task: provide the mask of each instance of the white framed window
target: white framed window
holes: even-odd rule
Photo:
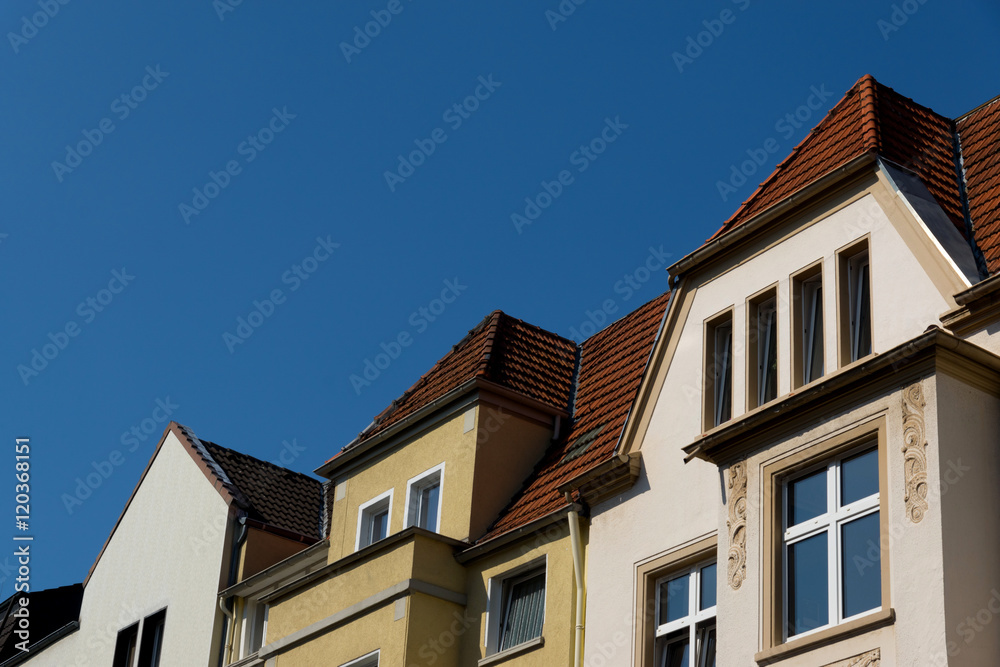
[[[358,524],[356,542],[356,550],[364,548],[387,537],[389,532],[389,523],[391,515],[393,491],[390,490],[361,505],[358,512]]]
[[[732,387],[732,326],[731,321],[714,326],[714,424],[718,425],[728,421],[731,417]]]
[[[343,664],[339,667],[378,667],[379,663],[380,649]]]
[[[244,606],[243,612],[242,637],[240,658],[245,658],[258,652],[265,642],[266,636],[266,627],[269,608],[267,604],[252,600],[247,600]]]
[[[716,667],[716,598],[717,564],[713,561],[701,563],[688,569],[673,573],[656,582],[656,620],[655,667]]]
[[[822,274],[816,275],[800,282],[801,296],[801,307],[802,329],[800,333],[802,337],[801,344],[802,355],[801,364],[803,371],[802,384],[807,384],[823,376],[824,372],[823,317],[823,305]]]
[[[546,568],[544,559],[520,567],[499,577],[490,578],[489,591],[486,646],[488,655],[507,650],[541,637],[544,623],[546,582]]]
[[[416,526],[434,532],[439,532],[441,518],[443,481],[445,464],[442,463],[407,481],[406,510],[405,527]]]
[[[756,405],[761,406],[777,397],[777,328],[776,297],[772,297],[756,305],[756,323],[757,401]]]
[[[872,353],[872,346],[870,290],[870,267],[868,250],[864,250],[848,258],[847,264],[849,291],[851,361],[855,361]]]
[[[876,443],[870,443],[783,482],[782,520],[783,524],[783,579],[784,639],[791,639],[877,611],[882,607],[880,532],[880,502],[878,449]]]

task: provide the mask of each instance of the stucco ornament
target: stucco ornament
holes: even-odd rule
[[[880,657],[880,649],[874,649],[866,653],[832,663],[824,667],[880,667],[881,662]]]
[[[920,523],[928,507],[927,497],[928,493],[926,446],[924,415],[925,402],[920,383],[916,383],[904,389],[902,397],[903,419],[903,444],[905,492],[904,498],[906,515],[912,523]]]
[[[728,514],[727,527],[729,534],[728,567],[728,580],[731,587],[735,590],[740,588],[746,576],[747,485],[747,466],[746,461],[740,461],[730,466],[727,485],[728,493]]]

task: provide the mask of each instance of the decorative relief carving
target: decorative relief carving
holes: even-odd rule
[[[746,542],[747,520],[747,466],[746,461],[739,461],[731,466],[728,472],[727,488],[728,492],[728,514],[727,527],[729,534],[728,567],[728,580],[731,587],[735,590],[739,589],[746,577]]]
[[[927,497],[928,492],[926,446],[924,415],[925,402],[920,382],[904,388],[902,397],[903,419],[903,441],[902,451],[904,456],[905,508],[907,516],[912,523],[920,523],[928,507]]]
[[[874,649],[866,653],[833,663],[828,664],[824,667],[880,667],[880,649]]]

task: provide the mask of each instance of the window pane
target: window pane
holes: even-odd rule
[[[697,653],[698,657],[698,667],[716,667],[716,629],[715,625],[708,626],[699,628]]]
[[[825,532],[788,546],[788,635],[793,636],[826,625],[829,617],[827,534]]]
[[[841,504],[845,506],[860,499],[865,498],[878,493],[878,457],[877,448],[844,460],[841,466]]]
[[[716,564],[711,564],[701,569],[700,574],[700,603],[699,610],[704,610],[712,607],[716,605],[716,586],[717,568]]]
[[[689,667],[689,643],[687,638],[664,644],[662,656],[660,663],[664,667]]]
[[[774,299],[758,306],[758,348],[759,370],[758,404],[761,405],[772,400],[776,397],[776,377],[777,373],[776,358],[776,347],[777,343]]]
[[[385,538],[387,534],[388,516],[388,510],[384,510],[372,516],[372,521],[371,542],[373,543]]]
[[[544,572],[514,584],[508,590],[507,608],[504,613],[498,650],[504,650],[541,636],[544,610],[545,578]]]
[[[817,283],[815,287],[805,286],[805,292],[807,296],[805,300],[807,323],[806,338],[804,347],[806,358],[805,368],[806,372],[805,382],[810,382],[822,377],[824,371],[823,348],[823,323],[822,300],[822,287]]]
[[[422,528],[432,531],[437,531],[437,521],[439,494],[440,485],[436,483],[421,490],[419,494],[419,508],[417,525]]]
[[[854,288],[852,307],[855,308],[854,319],[855,323],[853,359],[857,360],[871,353],[870,291],[869,267],[866,257],[857,268],[857,281]]]
[[[824,469],[789,483],[787,487],[788,491],[788,527],[793,526],[826,513],[828,509],[827,504],[827,471]]]
[[[842,613],[845,618],[881,607],[881,558],[879,524],[879,513],[875,512],[842,525],[843,609]]]
[[[690,575],[685,575],[660,584],[659,616],[658,624],[661,625],[688,616],[690,612],[689,583]]]
[[[731,399],[732,365],[731,355],[732,349],[732,327],[727,325],[716,327],[715,356],[716,375],[715,382],[715,389],[716,425],[726,422],[731,418]]]

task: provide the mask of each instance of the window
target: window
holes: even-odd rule
[[[709,322],[706,327],[706,356],[705,421],[706,428],[711,428],[729,420],[732,415],[732,364],[733,344],[732,311],[730,310]]]
[[[824,373],[823,290],[822,283],[822,266],[821,262],[793,277],[792,284],[793,314],[793,382],[796,389],[822,377]]]
[[[379,663],[379,651],[378,650],[344,664],[340,667],[378,667]]]
[[[362,505],[359,509],[358,531],[355,550],[364,548],[387,537],[389,529],[389,522],[391,514],[392,500],[392,491],[390,490]]]
[[[150,616],[143,620],[142,631],[138,667],[158,667],[160,663],[165,622],[166,608]]]
[[[873,442],[862,448],[838,457],[818,468],[814,468],[787,480],[783,485],[784,636],[788,639],[878,610],[882,604],[880,533],[880,484],[878,448]]]
[[[113,660],[113,667],[133,667],[135,663],[135,658],[138,641],[138,636],[139,624],[137,623],[118,633]]]
[[[257,652],[263,646],[266,633],[266,626],[268,610],[268,605],[255,600],[247,600],[244,606],[242,630],[242,644],[241,657],[247,657]]]
[[[868,242],[864,239],[839,253],[840,281],[841,292],[840,297],[841,319],[840,327],[841,341],[841,363],[846,364],[872,354],[871,281]]]
[[[777,289],[772,287],[749,299],[748,304],[749,323],[748,330],[748,408],[752,409],[773,400],[777,395]]]
[[[441,502],[441,491],[444,465],[443,463],[410,480],[407,486],[407,509],[406,526],[417,526],[433,532],[439,532],[440,528]]]
[[[490,594],[487,645],[487,654],[498,653],[521,645],[541,637],[543,628],[545,603],[546,575],[545,565],[530,564],[511,573],[490,581]]]
[[[716,590],[717,564],[712,562],[700,564],[688,570],[672,574],[659,580],[656,586],[656,667],[716,667]]]

